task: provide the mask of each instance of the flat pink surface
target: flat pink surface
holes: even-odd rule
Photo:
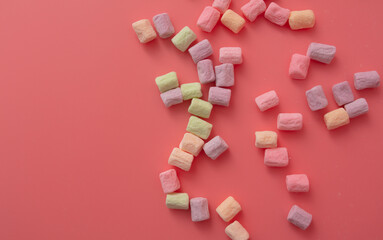
[[[382,88],[359,91],[353,90],[356,97],[366,97],[370,107],[370,113],[351,120],[351,125],[329,132],[324,125],[323,114],[337,107],[331,93],[332,84],[347,80],[352,84],[353,72],[376,70],[383,76],[383,18],[381,1],[340,0],[305,1],[301,0],[277,1],[281,6],[292,10],[313,9],[318,22],[314,29],[295,31],[271,23],[261,16],[253,23],[248,23],[237,36],[219,23],[212,33],[202,33],[195,24],[204,7],[212,3],[207,0],[152,1],[92,0],[13,0],[0,3],[0,240],[153,239],[228,239],[224,232],[226,225],[215,212],[215,208],[230,194],[241,203],[243,210],[236,218],[249,232],[252,239],[318,239],[335,240],[383,239],[382,225],[383,217],[383,146],[383,95]],[[146,45],[140,44],[131,26],[133,22],[162,12],[168,12],[177,31],[187,25],[197,33],[199,41],[207,37],[215,50],[213,60],[217,65],[219,48],[226,46],[241,46],[243,51],[243,64],[235,67],[236,84],[232,89],[231,107],[214,107],[210,121],[214,124],[212,136],[219,135],[229,144],[229,151],[214,161],[201,154],[195,161],[189,173],[177,169],[183,191],[194,197],[209,198],[211,220],[193,224],[189,211],[167,210],[158,174],[170,168],[167,159],[173,147],[178,146],[185,131],[188,119],[188,102],[166,109],[162,102],[153,78],[170,71],[177,71],[181,83],[198,81],[196,67],[190,56],[177,50],[168,39],[157,39]],[[291,159],[288,167],[280,169],[264,167],[262,150],[254,147],[254,130],[276,130],[276,120],[279,112],[302,112],[304,121],[303,131],[279,133],[279,146],[288,148]],[[312,41],[336,45],[336,57],[330,65],[312,62],[306,80],[292,80],[287,75],[292,53],[304,54]],[[318,112],[310,112],[304,92],[317,84],[323,85],[330,106]],[[287,214],[294,203],[313,214],[313,223],[305,232],[286,222]],[[286,191],[285,175],[305,172],[310,180],[310,192],[306,194],[293,194]],[[277,107],[261,114],[254,101],[254,97],[273,89],[277,91],[281,104]],[[237,13],[248,0],[233,0],[231,7]],[[203,88],[205,100],[209,85]]]

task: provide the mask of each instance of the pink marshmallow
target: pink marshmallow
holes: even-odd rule
[[[292,131],[301,130],[303,125],[303,117],[301,113],[280,113],[278,116],[277,123],[277,127],[279,130],[283,130]]]
[[[288,215],[287,220],[291,223],[303,230],[307,229],[310,225],[312,221],[312,215],[296,205],[293,205]]]
[[[324,44],[316,43],[311,43],[308,48],[307,53],[306,55],[312,59],[326,64],[330,64],[334,57],[336,52],[336,47],[334,46]]]
[[[286,182],[287,190],[290,192],[308,192],[309,190],[309,182],[308,178],[306,174],[294,174],[292,175],[287,175],[286,178]]]
[[[267,110],[278,105],[279,105],[279,99],[275,91],[273,90],[268,92],[267,92],[255,98],[255,101],[257,105],[262,112]]]
[[[166,107],[169,107],[176,104],[182,103],[183,101],[182,93],[180,88],[178,87],[179,88],[172,89],[165,92],[161,94],[160,95],[161,98]]]
[[[339,106],[342,106],[343,105],[351,102],[354,101],[354,96],[352,92],[351,88],[348,82],[346,81],[339,83],[334,85],[332,88],[333,95],[336,102]]]
[[[210,6],[206,6],[203,11],[199,17],[197,22],[197,26],[201,28],[201,30],[205,31],[206,32],[211,32],[216,25],[219,20],[220,16],[220,12],[216,9]]]
[[[350,118],[353,118],[359,116],[368,112],[369,110],[368,104],[366,100],[367,99],[361,98],[358,99],[345,105],[344,107],[346,111]]]
[[[179,189],[180,187],[180,183],[175,170],[174,169],[170,169],[159,174],[159,176],[164,193],[171,193]]]
[[[212,55],[213,53],[213,51],[210,42],[206,39],[205,39],[200,42],[196,44],[188,50],[195,64],[202,60]]]
[[[216,66],[215,65],[216,81],[216,86],[221,87],[230,87],[234,85],[234,68],[233,64],[226,63]]]
[[[306,95],[307,101],[309,106],[312,111],[316,111],[324,108],[327,107],[328,103],[328,101],[321,85],[318,85],[309,90],[306,91]]]
[[[207,59],[203,60],[202,60],[197,63],[197,68],[199,79],[202,84],[210,83],[215,81],[215,74],[212,61],[213,60]]]
[[[220,62],[222,63],[241,64],[242,62],[242,51],[240,47],[222,47],[224,48],[220,48],[219,59]]]
[[[228,9],[231,2],[231,0],[214,0],[213,4],[212,5],[213,7],[217,9],[222,13],[223,13]]]
[[[283,147],[279,147],[281,148],[266,149],[265,152],[264,159],[264,163],[266,166],[273,167],[283,167],[288,165],[288,161],[289,161],[287,149]]]
[[[304,55],[298,54],[293,54],[291,60],[290,64],[289,73],[290,77],[294,79],[305,79],[307,75],[308,70],[310,63],[310,58]]]
[[[224,106],[228,107],[230,102],[231,95],[231,91],[232,90],[223,88],[217,87],[210,87],[209,92],[208,101],[213,104],[218,105]]]
[[[224,152],[228,149],[228,145],[227,144],[220,136],[216,136],[204,145],[203,148],[206,155],[210,158],[214,160],[217,158]]]
[[[191,217],[193,222],[197,222],[206,220],[210,218],[208,203],[208,200],[205,198],[199,197],[194,198],[190,199]]]
[[[249,0],[251,1],[241,7],[241,9],[244,15],[249,21],[253,22],[257,17],[259,15],[265,11],[266,9],[266,5],[264,1],[262,0]]]
[[[270,3],[265,13],[265,18],[274,23],[281,26],[285,25],[288,19],[290,14],[290,10],[281,7],[277,4],[273,2],[271,3]]]
[[[375,88],[379,86],[380,86],[380,78],[379,74],[375,71],[370,71],[366,72],[362,72],[356,73],[354,75],[354,83],[355,89],[360,90],[368,88]]]
[[[163,14],[159,14],[153,17],[153,22],[156,29],[158,33],[161,38],[167,38],[173,35],[175,31],[169,16],[167,13],[161,13]]]

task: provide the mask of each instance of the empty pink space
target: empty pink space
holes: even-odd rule
[[[90,0],[14,0],[1,2],[0,13],[0,240],[70,240],[183,239],[228,239],[224,231],[227,225],[215,212],[215,208],[228,196],[232,196],[241,204],[242,210],[235,218],[249,233],[251,239],[316,239],[337,240],[382,239],[383,203],[383,147],[383,92],[381,87],[356,91],[353,85],[353,73],[376,70],[383,76],[383,18],[381,1],[338,0],[306,1],[300,0],[276,1],[280,6],[293,10],[313,9],[317,23],[313,29],[293,31],[287,26],[281,27],[266,20],[262,14],[252,23],[248,21],[237,35],[218,22],[210,34],[197,28],[196,22],[203,9],[213,3],[208,0],[152,1]],[[211,219],[201,222],[192,222],[190,211],[168,210],[158,174],[171,168],[167,162],[172,149],[178,146],[185,132],[190,115],[187,110],[190,100],[166,109],[154,81],[155,77],[176,70],[180,84],[199,81],[196,65],[188,53],[182,53],[167,39],[157,38],[150,43],[140,44],[131,26],[136,20],[147,19],[164,12],[168,13],[177,32],[187,25],[196,33],[198,40],[208,39],[213,49],[213,65],[219,65],[219,48],[224,47],[242,47],[243,63],[235,66],[235,79],[229,107],[215,106],[208,121],[214,125],[211,136],[221,136],[230,148],[213,162],[202,152],[195,158],[189,173],[176,169],[181,185],[180,192],[187,192],[190,198],[203,197],[208,199]],[[327,130],[323,120],[324,114],[337,108],[330,88],[341,81],[349,81],[356,100],[362,97],[368,101],[369,113],[351,119],[351,124],[332,131]],[[330,65],[311,61],[306,80],[292,80],[287,73],[292,53],[305,54],[311,41],[337,46],[335,57]],[[263,164],[264,150],[254,147],[254,131],[275,130],[278,134],[278,146],[288,148],[290,165],[284,168],[268,168]],[[277,117],[280,112],[302,112],[304,126],[300,132],[277,131]],[[313,216],[312,224],[304,231],[288,223],[287,216],[292,205],[298,205]],[[329,103],[325,109],[312,112],[307,104],[305,91],[321,84]],[[310,180],[310,191],[306,193],[290,193],[286,190],[285,175],[305,173]],[[261,112],[254,102],[255,97],[275,89],[281,102],[277,107]],[[248,0],[232,0],[230,8],[237,13]],[[203,85],[203,99],[207,101],[210,84]]]

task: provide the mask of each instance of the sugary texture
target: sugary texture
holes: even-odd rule
[[[309,182],[308,178],[306,174],[293,174],[291,175],[287,175],[286,178],[286,182],[287,190],[290,192],[308,192],[309,190]]]
[[[166,195],[166,205],[169,209],[173,209],[188,210],[189,208],[189,197],[187,193],[171,193]]]
[[[187,128],[186,130],[191,133],[201,138],[206,140],[209,136],[212,129],[213,125],[197,117],[193,116],[191,116],[188,123]]]
[[[235,33],[239,33],[241,30],[245,25],[245,19],[235,12],[229,9],[228,10],[227,9],[221,18],[221,21],[223,25],[224,25],[228,28]]]
[[[210,42],[206,39],[205,39],[193,46],[188,50],[195,64],[202,60],[212,55],[213,53],[213,51]]]
[[[182,150],[178,148],[174,148],[168,160],[168,164],[175,166],[185,171],[189,171],[190,169],[194,158],[193,155],[183,151]]]
[[[168,170],[163,172],[159,174],[159,176],[164,193],[171,193],[179,189],[180,187],[180,183],[175,170],[174,169],[170,169]]]
[[[231,91],[232,90],[223,88],[217,87],[210,87],[209,92],[208,101],[213,104],[215,105],[219,105],[228,107],[230,102],[231,95]]]
[[[173,35],[175,31],[172,23],[168,14],[166,13],[160,13],[162,14],[155,15],[153,18],[153,22],[158,34],[161,38],[168,38]]]
[[[279,99],[276,92],[273,90],[268,92],[267,92],[255,98],[255,101],[257,105],[262,112],[267,110],[278,105],[279,105]]]
[[[212,82],[214,82],[216,78],[215,79],[215,74],[212,60],[208,59],[206,59],[198,62],[197,65],[198,76],[201,83],[204,84]]]
[[[262,0],[249,0],[251,1],[247,3],[241,7],[241,10],[246,18],[250,21],[253,22],[257,17],[259,15],[265,11],[266,9],[266,5],[264,1]]]
[[[222,13],[223,13],[228,9],[231,2],[231,0],[214,0],[213,4],[212,5],[213,7],[217,9]]]
[[[361,98],[358,99],[350,103],[345,105],[344,107],[346,111],[350,118],[353,118],[359,116],[368,112],[369,110],[368,104],[366,100],[367,99]]]
[[[198,98],[202,97],[201,84],[196,82],[197,83],[190,83],[182,84],[181,87],[181,91],[183,96],[183,100],[188,100],[194,98]]]
[[[306,91],[306,95],[307,101],[309,106],[312,111],[316,111],[324,108],[327,107],[328,103],[328,101],[321,85],[318,85]]]
[[[185,133],[182,140],[181,141],[179,147],[182,150],[191,154],[196,157],[197,156],[198,156],[201,151],[204,144],[204,141],[200,138],[190,133]]]
[[[193,222],[197,222],[206,220],[210,218],[208,203],[208,201],[206,198],[200,197],[195,197],[197,198],[193,198],[190,200],[191,216]]]
[[[344,108],[339,108],[337,109],[332,111],[325,114],[324,116],[324,120],[328,130],[336,129],[337,128],[346,125],[350,122],[349,116]]]
[[[160,92],[162,93],[177,87],[179,86],[178,78],[177,77],[176,72],[170,72],[161,76],[156,77],[155,81],[157,85]]]
[[[275,167],[282,167],[287,166],[289,161],[287,149],[283,147],[279,147],[281,148],[267,149],[265,151],[264,159],[264,163],[266,166]]]
[[[230,196],[222,202],[216,209],[216,211],[219,215],[225,222],[229,222],[230,221],[241,211],[241,207],[239,203],[231,196]]]
[[[291,60],[289,70],[289,74],[291,78],[296,79],[305,79],[307,75],[308,70],[310,63],[310,58],[304,55],[298,54],[293,54]]]
[[[281,7],[277,4],[273,2],[271,2],[266,10],[265,14],[265,18],[274,23],[281,26],[285,25],[288,19],[289,19],[290,11],[289,9],[283,8]]]
[[[222,47],[221,49],[220,47],[219,60],[222,63],[241,64],[242,62],[242,51],[240,47]]]
[[[213,106],[211,103],[197,98],[193,98],[190,105],[188,109],[188,112],[194,115],[204,118],[209,118],[212,110]]]
[[[348,82],[346,81],[339,83],[334,85],[332,88],[333,95],[336,102],[339,106],[342,106],[343,105],[351,102],[354,101],[354,96],[352,92],[351,88]]]
[[[175,35],[171,40],[175,47],[181,51],[184,52],[187,50],[191,43],[195,41],[197,38],[196,34],[188,27],[186,25],[182,30]]]
[[[180,88],[174,88],[176,89],[172,89],[160,94],[160,96],[162,100],[166,107],[169,107],[173,105],[178,104],[183,102],[183,98],[182,93]]]
[[[220,12],[216,9],[210,6],[206,6],[203,11],[199,17],[197,21],[197,26],[201,28],[201,30],[205,31],[206,32],[211,32],[216,25],[219,20],[220,14]]]
[[[335,46],[318,43],[311,43],[308,48],[307,53],[306,55],[312,59],[323,63],[330,64],[334,57],[336,52],[336,48]]]
[[[227,63],[216,66],[215,65],[216,81],[216,86],[221,87],[230,87],[234,85],[234,68],[233,64]]]
[[[297,205],[293,205],[288,215],[287,220],[291,223],[303,230],[307,229],[310,225],[312,220],[312,215],[304,210],[298,206]]]
[[[354,74],[354,83],[355,89],[360,90],[368,88],[375,88],[379,86],[380,86],[380,78],[379,74],[375,71],[368,71],[366,72],[359,72]]]
[[[234,222],[230,224],[225,228],[225,232],[229,237],[230,239],[235,240],[248,240],[249,238],[249,234],[245,228],[237,221],[234,221]]]
[[[214,160],[217,158],[224,152],[228,149],[228,145],[227,144],[220,136],[216,136],[204,145],[203,148],[206,155],[210,158]]]
[[[279,130],[283,130],[292,131],[301,130],[303,126],[303,117],[301,113],[279,113],[277,120],[277,127]]]
[[[151,41],[155,39],[157,35],[148,19],[143,19],[133,23],[132,26],[138,38],[141,43],[146,43]]]
[[[256,131],[255,134],[255,138],[256,138],[255,142],[255,146],[258,148],[276,148],[277,146],[277,133],[272,131]]]
[[[299,11],[292,11],[290,12],[289,21],[290,28],[293,30],[305,29],[314,27],[315,23],[315,16],[313,11],[311,10],[303,10]]]

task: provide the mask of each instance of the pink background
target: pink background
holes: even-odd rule
[[[285,7],[293,10],[314,9],[318,24],[311,30],[295,31],[272,24],[262,16],[235,35],[219,23],[211,34],[200,32],[195,23],[203,8],[212,2],[207,0],[149,1],[103,0],[69,0],[63,1],[41,0],[13,0],[0,3],[0,240],[40,239],[227,239],[223,229],[228,225],[215,214],[215,208],[230,194],[242,204],[243,211],[236,217],[250,233],[252,239],[383,239],[382,225],[383,211],[382,137],[383,97],[382,88],[354,92],[356,97],[366,97],[370,107],[369,114],[351,120],[351,124],[331,132],[324,127],[323,114],[336,108],[331,92],[332,85],[342,81],[352,82],[354,72],[376,70],[383,74],[382,2],[369,0],[275,1]],[[213,61],[218,64],[218,48],[226,46],[241,46],[245,63],[235,68],[236,85],[232,89],[231,107],[214,107],[210,122],[214,124],[212,136],[221,135],[227,142],[231,149],[215,161],[209,159],[203,154],[196,159],[190,172],[178,171],[183,190],[192,197],[203,196],[209,199],[211,220],[199,223],[191,223],[190,212],[167,209],[158,177],[159,172],[169,169],[167,159],[173,147],[178,145],[185,131],[188,119],[188,102],[166,109],[153,80],[156,76],[172,71],[177,71],[181,83],[198,81],[196,67],[189,55],[178,51],[169,40],[157,39],[145,45],[139,43],[131,26],[133,22],[163,12],[168,12],[177,31],[188,25],[198,34],[198,40],[209,38],[215,51]],[[287,147],[291,158],[290,166],[280,169],[268,168],[263,165],[263,151],[254,147],[254,130],[276,130],[276,117],[279,112],[301,112],[304,117],[304,130],[297,132],[279,132],[279,145]],[[337,47],[336,57],[330,66],[312,61],[307,79],[302,81],[292,80],[287,75],[291,54],[304,53],[312,41],[332,44]],[[318,84],[323,85],[330,104],[324,111],[311,112],[306,104],[305,91]],[[292,204],[297,204],[313,214],[313,223],[307,231],[300,230],[285,221]],[[285,174],[307,173],[312,188],[308,194],[288,194],[285,185]],[[256,96],[272,89],[277,91],[282,103],[274,109],[261,114],[253,101]],[[246,0],[233,0],[232,9],[238,12]],[[209,86],[204,86],[204,100]]]

